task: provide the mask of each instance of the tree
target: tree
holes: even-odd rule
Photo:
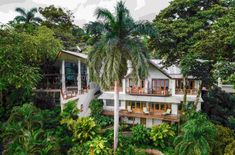
[[[147,50],[145,46],[142,42],[140,36],[147,35],[155,35],[154,30],[149,22],[135,22],[130,15],[128,10],[122,1],[117,3],[117,5],[115,8],[115,14],[112,14],[109,10],[105,9],[97,9],[96,12],[97,19],[102,21],[93,22],[87,25],[88,33],[92,34],[95,30],[100,31],[98,39],[94,45],[94,50],[89,53],[89,69],[90,75],[92,80],[96,82],[104,89],[109,88],[114,85],[114,89],[115,93],[114,98],[114,151],[117,147],[118,127],[119,117],[118,115],[119,111],[118,107],[119,99],[119,84],[127,73],[127,61],[130,61],[133,67],[132,76],[138,79],[147,75],[148,61],[148,56]],[[97,25],[99,25],[99,30],[97,30]]]
[[[195,113],[190,116],[190,117],[188,121],[184,124],[179,135],[174,139],[175,151],[176,155],[199,155],[197,154],[204,155],[209,155],[212,151],[212,149],[216,135],[216,129],[214,125],[208,120],[206,116],[200,113]],[[199,127],[198,123],[199,124],[201,125]]]
[[[56,38],[60,39],[62,41],[64,48],[64,49],[73,50],[77,50],[76,46],[83,41],[87,39],[84,39],[83,36],[85,36],[84,31],[79,27],[73,24],[73,21],[74,17],[71,11],[60,8],[58,8],[53,5],[52,5],[44,8],[39,8],[39,11],[43,16],[45,20],[42,23],[42,25],[44,25],[52,29],[55,34]]]
[[[132,133],[132,137],[131,138],[133,143],[137,145],[145,145],[143,144],[147,145],[149,141],[149,133],[147,129],[147,128],[142,125],[137,125],[131,128]]]
[[[234,113],[235,107],[234,102],[235,104],[235,98],[234,96],[223,91],[220,88],[216,87],[212,89],[207,93],[207,94],[203,96],[204,103],[202,109],[203,112],[207,114],[211,121],[218,124],[224,125],[224,126],[232,128],[232,127],[230,124],[229,118],[231,117],[235,117],[235,111]]]
[[[15,11],[19,13],[20,13],[20,15],[15,17],[15,20],[20,23],[28,24],[32,24],[36,25],[40,23],[43,20],[39,17],[35,17],[35,15],[37,12],[37,8],[33,8],[28,11],[24,10],[26,9],[20,8],[16,8],[16,10]]]
[[[40,68],[45,62],[55,58],[56,54],[61,49],[61,45],[59,40],[54,37],[54,33],[49,29],[44,26],[40,26],[31,33],[21,32],[15,31],[14,27],[0,29],[0,86],[0,107],[4,111],[1,115],[1,119],[5,119],[8,117],[12,107],[15,105],[19,105],[29,100],[30,100],[32,89],[36,87],[37,83],[40,78]]]

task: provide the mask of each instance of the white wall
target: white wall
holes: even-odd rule
[[[146,118],[146,126],[147,128],[151,128],[153,123],[153,120],[148,118],[147,120]]]
[[[153,120],[153,124],[151,125],[160,125],[162,122],[162,120],[154,119]]]
[[[106,104],[106,100],[103,100],[104,104],[103,109],[105,110],[114,111],[114,106],[107,106]],[[121,100],[119,101],[121,104],[121,106],[119,106],[119,110],[125,110],[126,108],[126,102]]]
[[[171,108],[171,112],[173,115],[177,115],[178,113],[178,104],[172,104]]]

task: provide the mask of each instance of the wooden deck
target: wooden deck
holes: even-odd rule
[[[175,122],[179,122],[179,115],[164,115],[161,113],[152,113],[148,114],[140,113],[133,112],[129,112],[125,110],[120,110],[119,115],[122,117],[129,117],[144,118],[157,119],[166,121]],[[105,110],[101,113],[108,116],[113,116],[114,114],[114,112],[112,111]]]

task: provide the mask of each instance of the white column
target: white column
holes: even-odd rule
[[[62,92],[64,93],[66,90],[65,75],[65,62],[66,61],[62,60],[61,71],[62,76],[61,74],[62,78],[61,79],[62,85]]]
[[[90,82],[89,79],[89,67],[87,65],[87,89],[88,87]]]
[[[145,82],[144,90],[145,88],[145,93],[148,93],[148,78],[146,78],[144,84]]]
[[[122,83],[123,93],[126,94],[126,79],[124,79],[126,78],[122,79]]]
[[[175,87],[176,87],[175,83],[175,79],[173,79],[171,80],[170,78],[171,83],[171,87],[170,87],[172,95],[175,95]]]
[[[222,88],[222,81],[220,77],[218,79],[218,87]]]
[[[78,62],[78,71],[77,80],[78,94],[82,93],[81,92],[81,77],[82,79],[81,74],[81,63],[79,59]]]
[[[173,115],[177,115],[178,113],[178,104],[172,104],[172,108],[171,106],[172,109],[171,110]]]

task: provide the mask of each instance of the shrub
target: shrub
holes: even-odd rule
[[[224,155],[234,155],[235,153],[235,141],[234,139],[231,143],[226,146]]]
[[[147,129],[142,125],[137,125],[133,127],[132,126],[131,132],[132,130],[132,136],[131,138],[133,143],[139,145],[148,144],[149,142],[149,133]]]
[[[196,154],[199,154],[208,155],[211,153],[213,144],[216,137],[216,129],[214,125],[210,122],[204,114],[198,113],[194,113],[189,119],[183,126],[181,129],[181,133],[174,139],[175,151],[176,155],[188,155],[189,151],[192,155]]]
[[[66,103],[64,108],[62,114],[61,113],[62,118],[70,118],[77,119],[78,117],[79,112],[80,112],[78,108],[77,107],[77,103],[75,101],[71,101],[67,103]]]
[[[102,115],[103,107],[103,102],[101,100],[95,99],[96,100],[92,100],[92,102],[91,102],[89,107],[91,111],[91,117],[93,117],[96,123],[100,125],[102,127],[106,127],[113,124],[114,121],[113,118],[106,116]]]
[[[172,130],[170,125],[165,123],[161,123],[163,124],[157,126],[153,126],[150,131],[150,138],[155,146],[157,146],[161,148],[164,148],[170,144],[172,142],[170,142],[172,138],[173,138],[175,134],[173,130]]]
[[[217,133],[217,134],[214,145],[213,154],[219,155],[223,155],[226,147],[227,145],[233,142],[234,138],[234,133],[231,129],[224,127],[220,125],[216,125]]]
[[[73,135],[73,141],[76,141],[80,143],[80,144],[88,141],[93,139],[97,134],[99,131],[99,126],[97,126],[95,122],[92,118],[87,117],[83,117],[81,118],[76,119],[78,120],[69,119],[65,119],[60,122],[63,124],[67,124],[68,129],[71,130],[71,131]]]

